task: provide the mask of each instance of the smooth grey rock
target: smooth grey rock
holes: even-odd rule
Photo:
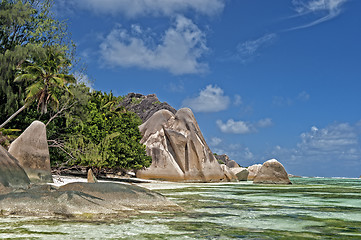
[[[40,183],[45,183],[52,182],[52,178],[50,164],[50,158],[46,134],[46,128],[45,124],[39,121],[34,121],[17,139],[12,142],[9,148],[9,153],[13,155],[18,161],[27,174],[31,182]]]
[[[97,220],[99,216],[106,216],[113,217],[136,214],[138,210],[182,210],[179,206],[169,200],[162,195],[144,188],[135,186],[117,183],[109,183],[104,182],[100,183],[71,183],[58,188],[52,187],[48,185],[36,186],[26,191],[20,192],[15,192],[0,195],[0,209],[3,215],[19,215],[42,216],[55,216],[76,217],[80,218],[94,216]]]
[[[247,169],[245,168],[239,167],[235,167],[237,168],[230,168],[230,169],[235,175],[239,181],[247,181],[249,173]]]
[[[263,163],[262,167],[261,167],[253,181],[253,183],[270,184],[291,184],[291,181],[290,181],[287,173],[283,165],[275,159],[271,159]]]
[[[136,176],[139,178],[164,180],[173,181],[198,182],[210,182],[227,181],[227,178],[208,146],[200,130],[192,111],[188,108],[181,108],[175,115],[171,112],[167,110],[161,110],[157,112],[144,123],[139,128],[143,136],[141,143],[146,144],[147,154],[152,157],[152,163],[150,167],[144,170],[137,171]]]
[[[1,146],[0,147],[0,192],[4,192],[6,187],[7,188],[26,188],[30,185],[30,181],[27,175],[24,170],[20,165],[17,159],[15,158],[7,151]]]

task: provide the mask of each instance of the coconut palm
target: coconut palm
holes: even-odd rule
[[[65,58],[64,53],[52,47],[47,48],[45,57],[39,57],[25,61],[19,66],[15,76],[15,82],[27,81],[29,85],[26,89],[26,97],[24,106],[22,107],[5,121],[0,127],[1,128],[19,113],[31,104],[32,102],[37,101],[37,109],[43,114],[47,112],[48,105],[50,106],[55,110],[58,108],[59,104],[58,96],[65,91],[70,92],[67,86],[67,84],[76,82],[75,78],[71,75],[65,74],[64,71],[72,65],[69,60]]]

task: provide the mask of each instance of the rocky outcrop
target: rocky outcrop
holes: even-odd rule
[[[39,121],[34,121],[17,139],[12,142],[9,148],[9,153],[13,155],[19,162],[22,167],[25,171],[32,183],[33,182],[40,182],[44,183],[48,182],[52,182],[52,178],[50,164],[50,158],[46,134],[46,129],[45,124]]]
[[[245,168],[239,167],[235,167],[237,168],[230,168],[230,169],[235,175],[239,181],[247,181],[249,173],[247,169]]]
[[[160,110],[164,109],[168,110],[174,114],[176,113],[176,110],[167,103],[165,102],[160,102],[156,95],[155,94],[151,94],[146,96],[141,94],[131,93],[129,93],[122,101],[119,105],[124,107],[128,110],[134,112],[141,118],[143,122],[147,121],[154,113]]]
[[[137,177],[148,179],[156,179],[172,181],[199,182],[226,181],[227,179],[220,166],[208,146],[201,132],[194,116],[191,110],[187,108],[182,108],[175,115],[171,112],[167,110],[161,110],[157,112],[143,124],[139,128],[143,136],[141,143],[146,145],[147,154],[152,157],[152,163],[150,167],[144,170],[137,171]]]
[[[0,195],[0,208],[2,215],[17,215],[69,217],[88,218],[94,216],[95,220],[101,217],[113,217],[136,214],[138,210],[180,210],[180,207],[167,199],[162,195],[140,187],[117,183],[70,183],[63,186],[58,189],[49,185],[36,186],[26,191],[9,193]]]
[[[0,192],[4,192],[7,188],[26,188],[30,185],[30,181],[27,175],[23,169],[20,165],[17,159],[16,159],[7,151],[1,146],[0,147]]]
[[[232,182],[234,182],[238,180],[236,176],[230,168],[224,164],[219,165],[221,166],[223,172],[227,179],[227,181]]]
[[[247,170],[248,170],[249,174],[247,180],[249,181],[253,181],[253,180],[262,166],[261,164],[254,164],[256,165],[249,166]]]
[[[221,155],[215,155],[215,156],[219,163],[224,164],[228,167],[231,168],[239,167],[239,166],[234,160],[230,160],[228,156],[229,155],[223,154]]]
[[[283,165],[275,159],[271,159],[263,163],[263,164],[253,181],[253,183],[272,184],[291,184],[291,181],[290,181],[287,173]]]

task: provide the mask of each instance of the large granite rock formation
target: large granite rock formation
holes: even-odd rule
[[[275,159],[271,159],[263,163],[262,167],[261,167],[256,176],[253,180],[253,183],[272,184],[291,184],[291,181],[290,181],[287,173],[283,165]]]
[[[50,164],[50,158],[46,134],[46,129],[45,124],[39,121],[34,121],[17,139],[12,142],[9,148],[9,153],[13,155],[18,161],[27,174],[31,182],[52,182],[52,178]]]
[[[230,168],[231,170],[235,175],[239,181],[247,181],[249,173],[249,171],[245,168],[240,167],[236,167],[234,168]]]
[[[30,185],[30,181],[27,175],[23,169],[20,165],[17,159],[16,159],[7,151],[1,146],[0,147],[0,192],[5,191],[5,188],[26,188]]]
[[[61,187],[58,189],[49,185],[34,186],[28,190],[19,192],[20,191],[0,195],[0,209],[2,215],[54,216],[74,217],[81,218],[83,217],[87,219],[92,216],[96,219],[103,217],[112,217],[134,215],[140,210],[182,210],[179,206],[168,200],[162,195],[144,188],[135,186],[117,183],[81,183],[70,183]]]
[[[254,164],[256,165],[249,166],[248,169],[249,174],[247,180],[249,181],[253,181],[253,180],[262,166],[261,164]]]
[[[137,171],[137,177],[148,179],[156,179],[172,181],[202,182],[221,181],[226,181],[227,179],[220,166],[208,146],[201,132],[194,116],[191,110],[187,108],[181,108],[175,115],[171,112],[167,110],[160,110],[154,114],[143,124],[139,128],[143,136],[141,143],[146,144],[147,154],[152,157],[152,163],[150,167],[144,170]]]
[[[231,168],[235,168],[240,167],[234,160],[230,160],[228,156],[229,155],[223,154],[221,155],[215,155],[216,159],[221,163],[225,164],[227,167]]]
[[[222,170],[227,179],[227,181],[232,182],[234,182],[238,180],[237,177],[229,167],[224,164],[220,164]]]
[[[176,113],[176,110],[167,103],[165,102],[160,102],[156,95],[155,94],[151,94],[146,96],[141,94],[131,93],[129,93],[122,101],[119,105],[124,107],[128,110],[134,112],[141,118],[143,122],[147,121],[154,113],[162,109],[164,109],[168,110],[174,114]]]

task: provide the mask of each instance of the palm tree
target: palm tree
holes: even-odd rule
[[[64,92],[64,90],[71,93],[67,87],[67,84],[76,82],[74,76],[63,73],[63,72],[72,65],[69,60],[65,58],[64,53],[52,47],[48,47],[46,50],[46,57],[39,57],[25,61],[19,66],[15,76],[15,82],[28,81],[30,85],[26,88],[26,95],[25,104],[20,109],[7,119],[4,123],[0,125],[0,129],[18,114],[27,107],[34,101],[38,101],[37,109],[43,114],[47,112],[48,104],[55,110],[58,108],[59,104],[58,96]]]

